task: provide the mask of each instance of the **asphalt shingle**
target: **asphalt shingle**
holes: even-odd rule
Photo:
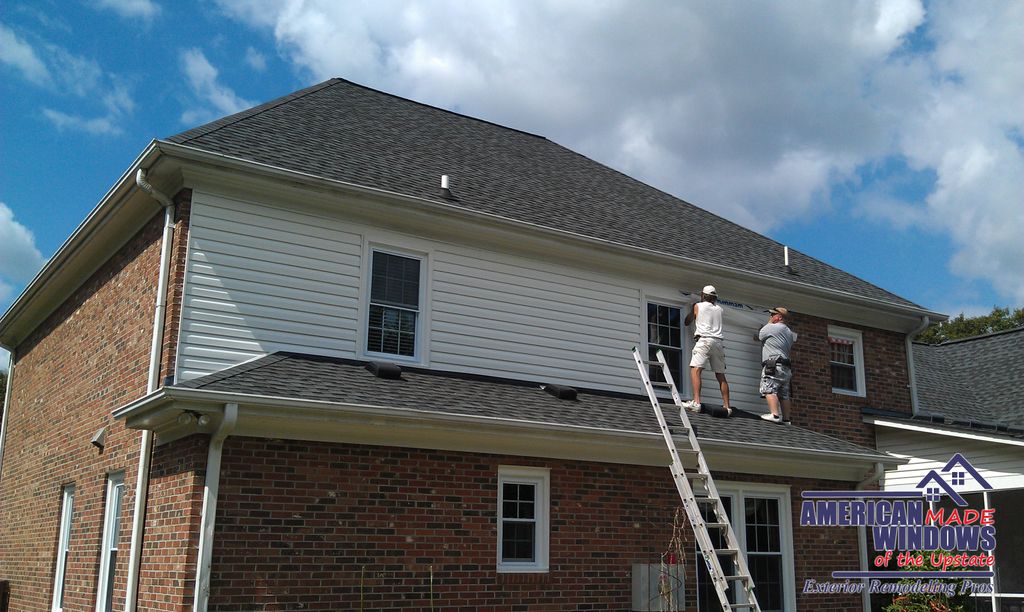
[[[790,259],[796,278],[783,267],[782,245],[596,162],[544,138],[366,88],[341,79],[333,79],[282,98],[171,137],[170,142],[294,171],[441,202],[438,177],[448,173],[459,207],[621,244],[731,267],[905,306],[918,307],[909,301],[791,248]]]
[[[920,411],[956,421],[1024,428],[1024,326],[1017,329],[934,345],[915,344],[913,348]]]
[[[521,420],[536,423],[582,426],[626,432],[659,432],[657,422],[647,397],[580,390],[576,400],[561,400],[542,390],[539,382],[518,381],[417,369],[403,368],[401,380],[379,379],[367,370],[363,361],[292,353],[278,352],[242,365],[200,378],[176,384],[175,387],[245,394],[418,410],[437,414]],[[702,414],[691,415],[690,420],[700,439],[753,444],[881,457],[876,451],[798,427],[767,423],[754,415],[740,411],[731,419],[721,419]]]

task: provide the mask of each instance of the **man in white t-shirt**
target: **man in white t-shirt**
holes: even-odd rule
[[[694,344],[691,361],[691,380],[693,391],[693,399],[683,403],[684,408],[698,413],[701,409],[700,393],[701,387],[701,375],[704,368],[710,367],[715,374],[720,386],[723,405],[727,413],[731,413],[728,385],[725,374],[726,367],[723,343],[722,308],[717,302],[717,292],[714,286],[708,285],[703,288],[700,302],[694,303],[690,311],[685,317],[684,325],[688,326],[694,322]]]

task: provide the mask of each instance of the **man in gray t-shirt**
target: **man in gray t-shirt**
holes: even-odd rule
[[[760,329],[757,338],[762,344],[762,371],[759,392],[767,401],[770,413],[762,415],[762,419],[778,423],[788,423],[791,415],[790,386],[792,375],[790,356],[790,349],[797,339],[797,335],[784,323],[788,317],[788,309],[781,307],[777,307],[769,310],[770,316],[769,322]]]

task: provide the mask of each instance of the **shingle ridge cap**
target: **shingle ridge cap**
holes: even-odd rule
[[[338,78],[333,78],[327,80],[241,111],[179,133],[166,139],[169,141],[180,144],[184,144],[188,142],[213,133],[219,130],[296,100],[313,94],[344,81]]]
[[[551,142],[548,138],[542,135],[534,133],[470,115],[419,101],[396,94],[374,88],[339,77],[332,80],[345,83],[378,94],[384,95],[399,100],[417,105],[426,108],[443,112],[462,118],[485,124]]]
[[[942,347],[994,337],[1003,335],[1007,335],[1018,332],[1024,332],[1024,326],[1021,326],[1005,330],[1001,330],[964,338],[960,338],[952,340],[948,340],[934,344],[923,342],[914,342],[915,345],[931,347]]]

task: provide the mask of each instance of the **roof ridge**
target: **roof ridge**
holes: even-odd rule
[[[219,130],[267,111],[315,93],[337,84],[344,79],[333,78],[311,86],[271,100],[262,104],[249,108],[239,112],[190,129],[170,137],[169,141],[182,144],[213,133]]]
[[[1012,333],[1024,331],[1024,326],[1004,330],[1000,330],[963,338],[948,340],[938,343],[914,342],[915,345],[931,347],[941,347],[978,340],[1003,335],[1007,335]]]

